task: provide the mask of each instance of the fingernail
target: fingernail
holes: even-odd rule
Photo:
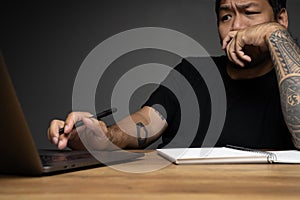
[[[65,125],[64,130],[68,129],[70,127],[67,125]]]
[[[52,140],[54,144],[57,144],[58,142],[58,137],[53,137]]]
[[[62,141],[59,141],[57,146],[58,146],[59,149],[62,149]]]

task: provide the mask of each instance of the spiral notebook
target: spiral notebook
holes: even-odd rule
[[[240,147],[236,148],[232,146],[231,148],[227,147],[211,148],[183,148],[161,149],[157,149],[158,154],[168,160],[177,164],[214,164],[221,163],[219,164],[242,163],[279,163],[300,164],[300,151],[295,150],[275,151],[262,151],[244,148]]]

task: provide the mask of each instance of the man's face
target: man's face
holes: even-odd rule
[[[219,21],[218,28],[221,41],[225,38],[230,31],[237,31],[246,28],[250,26],[268,22],[274,21],[274,14],[271,6],[267,0],[222,0],[220,3],[220,8],[218,17]]]

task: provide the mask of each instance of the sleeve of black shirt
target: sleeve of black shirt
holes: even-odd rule
[[[189,62],[185,59],[182,60],[169,74],[166,78],[152,94],[143,106],[148,106],[152,107],[160,113],[166,120],[168,124],[168,129],[165,131],[163,139],[165,143],[170,142],[177,132],[179,126],[181,121],[181,107],[178,99],[186,98],[190,98],[186,87],[178,77],[178,74],[182,75],[183,78],[188,81],[188,82],[194,91],[197,97],[201,116],[208,116],[201,119],[201,127],[199,127],[202,132],[205,132],[209,123],[210,116],[210,98],[207,87],[203,79],[195,67]]]
[[[182,90],[180,81],[176,78],[178,76],[178,72],[181,74],[188,65],[190,65],[184,58],[169,74],[166,78],[159,86],[151,95],[147,101],[142,105],[152,107],[160,113],[166,120],[169,125],[174,121],[175,116],[179,114],[180,116],[180,105],[178,99],[178,94],[180,95],[184,95]],[[174,90],[178,91],[176,92],[177,96],[174,94]]]

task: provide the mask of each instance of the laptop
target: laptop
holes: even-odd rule
[[[53,174],[73,171],[79,169],[85,169],[91,167],[132,161],[143,156],[143,153],[135,153],[124,151],[99,151],[91,153],[87,151],[55,150],[38,150],[33,139],[29,128],[17,96],[2,55],[0,53],[0,109],[1,113],[0,118],[0,174],[40,175]],[[105,161],[102,163],[98,160]]]

